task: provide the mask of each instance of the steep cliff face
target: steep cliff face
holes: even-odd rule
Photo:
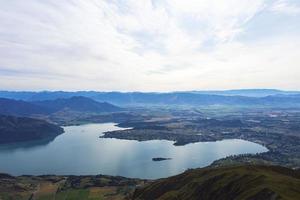
[[[57,125],[51,124],[47,122],[42,120],[29,118],[25,117],[18,117],[12,116],[0,115],[0,144],[6,143],[10,143],[26,141],[36,140],[48,138],[53,138],[62,133],[63,133],[63,129]]]
[[[139,188],[135,191],[133,199],[138,200],[171,200],[175,199],[186,200],[233,200],[260,200],[295,199],[300,199],[300,172],[286,168],[270,166],[239,166],[237,167],[207,168],[191,170],[179,175],[172,177],[155,181],[144,187]]]

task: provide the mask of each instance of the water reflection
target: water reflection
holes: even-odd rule
[[[242,140],[228,140],[213,142],[206,142],[190,144],[183,146],[174,146],[172,141],[162,141],[158,140],[141,142],[135,141],[114,139],[98,138],[105,131],[122,129],[111,123],[104,124],[93,124],[78,126],[73,126],[65,127],[65,133],[57,137],[53,140],[42,143],[36,146],[12,146],[8,148],[0,148],[0,171],[16,175],[25,174],[32,174],[36,175],[41,174],[73,174],[77,175],[90,174],[100,174],[119,175],[128,177],[151,178],[158,178],[165,177],[177,174],[189,168],[201,167],[206,166],[215,160],[230,155],[248,153],[255,153],[267,151],[265,147],[257,144]],[[152,161],[152,157],[170,157],[172,160],[157,162]]]

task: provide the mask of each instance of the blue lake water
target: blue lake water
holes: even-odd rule
[[[141,142],[130,140],[99,138],[105,131],[120,130],[114,123],[106,123],[102,124],[90,124],[78,126],[72,126],[64,127],[65,133],[57,137],[52,141],[42,141],[18,144],[4,145],[0,145],[0,172],[15,175],[29,174],[32,175],[51,174],[64,175],[94,175],[98,174],[113,175],[119,175],[127,177],[146,178],[152,179],[166,177],[180,173],[189,168],[194,168],[207,166],[215,160],[231,155],[250,153],[258,153],[267,151],[266,148],[258,144],[242,140],[236,139],[213,142],[201,142],[190,144],[183,146],[174,146],[172,141],[157,140]],[[173,159],[157,162],[151,161],[153,157],[167,157]]]

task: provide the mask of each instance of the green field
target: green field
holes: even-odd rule
[[[135,186],[144,182],[144,181],[133,179],[129,179],[121,177],[101,176],[103,175],[95,176],[72,176],[68,177],[56,176],[26,176],[14,177],[4,174],[0,174],[0,200],[116,200],[125,199],[125,197],[133,193]]]

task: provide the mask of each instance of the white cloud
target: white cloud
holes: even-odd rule
[[[298,4],[289,3],[289,1],[285,0],[278,0],[271,6],[270,10],[275,12],[280,13],[292,15],[299,15],[300,13],[300,5]]]
[[[0,1],[0,89],[42,89],[91,90],[121,90],[130,91],[134,90],[151,91],[176,90],[269,87],[275,88],[296,89],[300,87],[299,54],[297,50],[300,43],[299,35],[294,32],[283,35],[272,33],[272,37],[249,44],[245,41],[239,40],[237,36],[244,34],[248,23],[261,13],[276,12],[284,7],[290,9],[292,4],[286,1],[273,1],[269,3],[262,0],[199,0],[195,1],[167,0],[146,0],[142,1],[130,0],[116,0],[112,1],[96,0],[64,0],[58,1],[52,0],[46,1],[30,0],[24,1],[18,0]]]

